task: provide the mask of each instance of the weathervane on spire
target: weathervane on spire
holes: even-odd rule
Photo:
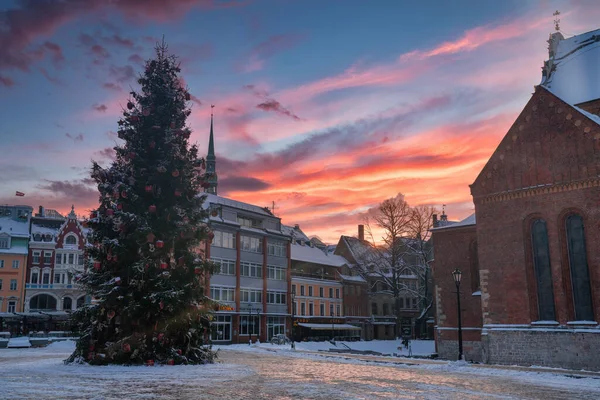
[[[216,105],[212,105],[211,103],[211,118],[213,115],[213,110],[215,106]]]
[[[442,214],[443,215],[445,215],[445,210],[446,204],[443,204],[442,207],[443,207]]]
[[[559,10],[556,10],[553,14],[553,16],[556,18],[554,19],[555,29],[556,31],[560,31],[560,25],[559,27],[560,19],[557,17],[561,14]]]

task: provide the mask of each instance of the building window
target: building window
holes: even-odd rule
[[[40,262],[40,260],[41,252],[37,251],[34,251],[32,254],[32,263],[35,264],[39,264]]]
[[[52,252],[44,252],[44,264],[51,264],[52,260]]]
[[[377,303],[372,303],[372,315],[377,315],[378,307],[377,308]]]
[[[404,309],[404,298],[400,298],[398,299],[399,301],[399,307],[400,309]]]
[[[81,266],[84,264],[84,256],[83,254],[79,254],[77,257],[78,261],[77,263],[80,267]]]
[[[326,304],[322,303],[320,305],[320,316],[325,316],[325,305]]]
[[[338,288],[337,287],[335,291],[336,297],[337,298],[339,299],[340,297],[340,289]]]
[[[333,318],[334,314],[334,305],[332,304],[330,304],[330,316],[332,316]]]
[[[72,304],[73,302],[71,298],[69,297],[65,297],[63,300],[63,310],[71,310],[72,308]]]
[[[293,311],[293,315],[297,315],[297,304],[298,303],[294,302],[292,304]]]
[[[55,259],[55,264],[59,265],[62,264],[62,254],[58,254],[57,252]]]
[[[17,279],[11,279],[10,281],[10,285],[9,290],[12,291],[16,291],[17,289]]]
[[[260,336],[260,316],[246,316],[242,315],[240,318],[240,335],[249,335]]]
[[[246,262],[245,261],[240,263],[240,265],[241,275],[244,276],[258,278],[262,278],[262,266],[261,264]]]
[[[333,298],[333,288],[329,288],[329,298]]]
[[[306,305],[305,303],[301,303],[301,315],[304,316],[306,315]]]
[[[54,278],[54,283],[56,284],[60,284],[61,282],[61,274],[59,274],[55,273],[54,276],[55,280]]]
[[[220,287],[216,286],[211,286],[210,290],[211,292],[211,299],[219,301],[226,301],[231,302],[235,301],[235,289],[233,288]]]
[[[220,270],[216,273],[218,274],[227,275],[235,275],[235,269],[236,265],[234,260],[224,259],[211,259],[211,261],[220,266]]]
[[[309,303],[309,316],[314,316],[314,305],[313,303]]]
[[[314,287],[310,286],[308,288],[308,296],[311,296],[312,298],[313,294],[313,288]]]
[[[212,323],[211,340],[216,341],[231,341],[231,315],[216,315]]]
[[[336,314],[338,317],[341,316],[341,307],[338,303],[336,306]]]
[[[412,298],[412,307],[413,309],[417,309],[418,308],[417,299],[418,298]]]
[[[267,268],[268,275],[268,279],[279,280],[286,280],[287,278],[286,269],[287,268],[278,266],[268,265]]]
[[[77,243],[76,237],[74,235],[70,235],[66,237],[65,242],[66,245],[76,245]]]
[[[0,249],[8,249],[10,246],[9,238],[3,237],[4,238],[0,238]]]
[[[18,260],[13,260],[12,263],[12,268],[14,269],[18,269],[19,267],[20,261]]]
[[[281,334],[285,334],[285,317],[267,317],[267,339],[269,340],[275,336]]]
[[[68,254],[68,264],[71,265],[75,264],[74,258],[74,254],[70,253],[72,254]]]
[[[288,303],[286,303],[286,299],[287,295],[286,292],[282,292],[268,291],[267,294],[267,303],[272,304],[282,304],[284,305]]]
[[[214,235],[212,242],[212,246],[235,249],[235,236],[233,233],[214,230],[216,231],[213,231]]]
[[[37,271],[32,271],[31,273],[31,277],[30,282],[33,284],[37,284],[38,282],[39,276],[39,272]]]
[[[480,290],[479,266],[477,240],[475,240],[469,245],[469,260],[471,279],[471,289],[473,293]]]
[[[11,300],[8,302],[7,311],[9,313],[15,313],[16,311],[16,302],[15,300]]]
[[[259,227],[261,226],[260,221],[259,221],[246,217],[237,216],[237,221],[241,226],[250,227]]]
[[[242,250],[251,252],[262,253],[263,249],[262,248],[262,241],[260,238],[242,235],[241,238],[241,248]]]
[[[588,265],[586,247],[583,219],[580,215],[570,215],[566,220],[566,231],[569,262],[575,314],[575,319],[579,321],[593,321],[594,317]]]
[[[294,285],[296,284],[292,285],[292,294],[296,294],[296,285]]]
[[[0,268],[4,268],[4,260],[0,260]]]
[[[546,321],[555,321],[555,315],[554,300],[549,248],[546,222],[541,219],[537,219],[532,224],[532,240],[533,258],[537,289],[538,311],[538,319]]]
[[[383,315],[389,315],[389,305],[386,303],[384,303],[383,306]]]
[[[324,289],[325,288],[321,287],[319,289],[319,295],[320,297],[324,297]]]
[[[1,278],[0,280],[0,290],[2,290],[2,282],[3,282]]]
[[[42,284],[49,284],[50,282],[50,272],[48,271],[44,271],[42,275]]]
[[[241,299],[239,300],[242,302],[249,303],[247,302],[254,303],[262,303],[262,291],[259,290],[241,289],[240,292]]]
[[[300,285],[300,294],[301,296],[305,296],[305,289],[304,285]]]
[[[287,253],[286,249],[287,247],[286,242],[278,241],[268,241],[268,254],[271,255],[283,257],[287,257]]]

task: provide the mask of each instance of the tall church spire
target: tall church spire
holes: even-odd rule
[[[217,194],[217,185],[216,162],[216,158],[214,150],[213,120],[214,119],[213,112],[214,105],[211,105],[211,120],[209,142],[208,153],[206,159],[207,169],[207,173],[210,174],[208,180],[209,186],[206,190],[207,193]]]

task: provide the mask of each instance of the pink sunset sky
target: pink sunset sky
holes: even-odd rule
[[[192,94],[191,141],[207,149],[211,104],[215,104],[215,142],[220,195],[262,206],[275,205],[275,212],[286,225],[299,224],[307,235],[317,235],[328,243],[336,243],[340,235],[354,235],[365,212],[387,198],[403,193],[410,205],[444,205],[451,219],[462,219],[474,211],[469,187],[541,80],[541,65],[548,57],[546,39],[554,31],[553,12],[561,9],[561,30],[566,37],[600,27],[600,6],[594,1],[484,2],[462,1],[437,7],[394,1],[374,1],[375,7],[361,1],[262,1],[160,0],[18,1],[0,2],[0,86],[1,116],[0,203],[40,205],[67,213],[73,203],[81,215],[96,205],[98,193],[87,175],[92,159],[110,163],[118,119],[144,60],[152,55],[154,43],[163,35],[182,63],[182,75]],[[16,190],[27,193],[25,197],[14,197]]]

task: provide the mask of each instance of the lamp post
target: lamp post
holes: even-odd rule
[[[334,315],[335,317],[333,310],[333,308],[330,313],[331,314],[332,322],[332,342],[335,343],[334,334],[335,336],[334,329],[335,331],[334,326]]]
[[[251,328],[252,310],[252,303],[248,303],[248,310],[249,314],[247,326],[249,337],[249,345],[253,344],[252,343],[252,333]]]
[[[458,318],[458,343],[459,349],[458,360],[462,360],[463,358],[462,328],[461,314],[460,295],[460,286],[462,275],[461,271],[457,267],[452,273],[456,287],[457,299],[457,306],[458,310],[457,314]]]
[[[292,324],[291,329],[291,349],[295,349],[295,311],[294,313],[295,305],[295,294],[296,293],[292,292],[291,297],[291,320]]]

